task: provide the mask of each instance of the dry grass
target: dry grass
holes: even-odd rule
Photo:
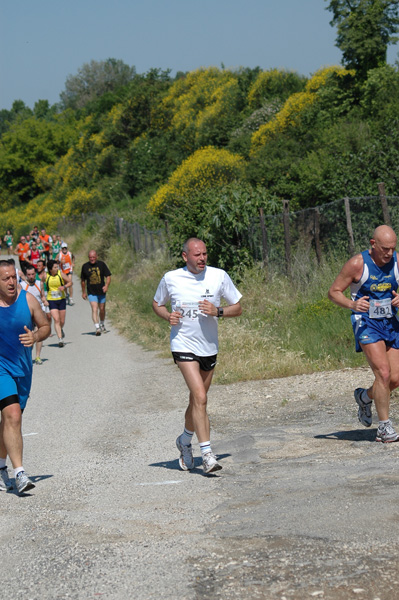
[[[332,305],[326,298],[327,290],[343,262],[332,260],[320,267],[316,265],[306,256],[295,256],[295,279],[290,281],[283,275],[269,273],[266,281],[263,269],[256,267],[247,271],[238,286],[242,294],[243,315],[236,319],[223,319],[219,325],[220,349],[215,377],[216,383],[228,383],[236,381],[274,378],[345,367],[365,365],[364,357],[355,354],[349,312]],[[129,247],[119,242],[106,243],[103,232],[95,232],[94,236],[76,236],[75,242],[78,247],[77,270],[86,259],[87,251],[92,247],[101,249],[103,257],[112,271],[112,283],[108,296],[108,313],[114,326],[129,339],[141,345],[146,349],[159,351],[162,356],[169,357],[169,325],[153,313],[152,300],[159,281],[166,271],[176,267],[160,253],[152,259],[134,259]]]

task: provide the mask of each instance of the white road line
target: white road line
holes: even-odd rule
[[[183,482],[180,480],[168,480],[170,481],[156,482],[148,482],[135,484],[138,485],[142,486],[161,485],[166,485],[179,484]]]

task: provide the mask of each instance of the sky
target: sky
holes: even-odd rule
[[[342,54],[335,46],[336,30],[330,26],[331,15],[324,0],[0,0],[0,109],[10,109],[14,100],[22,100],[32,108],[38,99],[47,99],[51,105],[58,102],[68,76],[77,74],[79,68],[92,60],[120,59],[130,66],[135,66],[138,73],[146,73],[150,68],[171,69],[171,74],[211,66],[234,68],[242,67],[283,68],[308,76],[321,67],[340,63]],[[398,45],[388,49],[388,62],[392,63],[398,59]]]

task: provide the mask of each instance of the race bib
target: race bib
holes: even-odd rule
[[[201,314],[199,310],[199,302],[184,302],[177,301],[175,305],[175,311],[180,313],[183,319],[191,320],[195,320]]]
[[[55,291],[51,291],[50,293],[52,301],[53,300],[57,300],[62,299],[62,293],[57,290]]]
[[[369,302],[370,305],[369,310],[369,317],[372,319],[388,318],[392,318],[393,315],[392,310],[391,298],[386,298],[382,299],[370,299]]]

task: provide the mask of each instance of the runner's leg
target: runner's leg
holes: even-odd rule
[[[65,324],[66,314],[66,310],[59,310],[60,326],[62,330]]]
[[[213,373],[213,369],[210,371],[202,371],[197,361],[188,362],[178,361],[177,363],[182,373],[190,392],[189,399],[189,405],[185,414],[185,428],[190,431],[195,431],[199,443],[209,441],[210,437],[210,427],[209,418],[206,410],[207,402],[207,393],[211,384]]]
[[[57,335],[59,339],[62,339],[62,334],[60,320],[60,311],[57,309],[51,309],[51,315],[53,319],[54,323],[54,327]]]
[[[99,320],[102,322],[106,321],[105,320],[105,308],[106,304],[105,302],[99,304]]]
[[[3,440],[0,443],[0,452],[2,447],[3,447],[10,458],[12,465],[14,469],[22,466],[23,441],[21,428],[22,418],[22,412],[19,404],[14,403],[4,408],[1,412],[1,427],[0,432]]]
[[[391,370],[390,362],[385,342],[379,341],[371,344],[360,344],[375,377],[374,383],[369,391],[369,397],[374,400],[379,420],[382,421],[389,419],[389,415]],[[392,354],[393,358],[398,355]]]
[[[98,325],[99,321],[98,314],[98,303],[94,301],[90,301],[91,308],[92,312],[92,317],[93,323]]]

